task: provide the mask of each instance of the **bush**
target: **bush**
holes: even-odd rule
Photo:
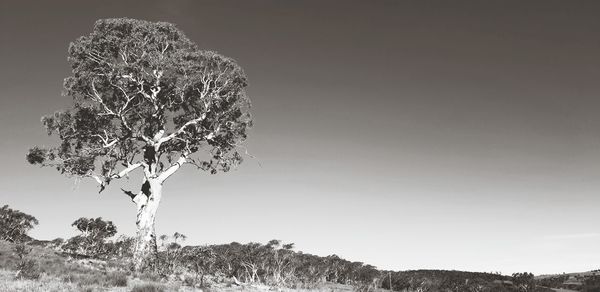
[[[14,252],[18,258],[18,263],[17,261],[16,268],[17,272],[15,277],[18,279],[27,279],[34,280],[39,279],[40,273],[35,261],[27,258],[27,257],[32,250],[24,244],[17,244],[14,248]]]
[[[165,290],[163,286],[154,284],[143,284],[145,285],[141,285],[135,286],[132,290],[132,292],[164,292]]]
[[[40,273],[34,260],[30,259],[23,259],[17,263],[16,270],[17,268],[17,273],[15,277],[18,279],[23,279],[36,280],[40,278]]]
[[[587,277],[584,281],[583,290],[581,291],[590,292],[600,292],[600,276],[590,276],[592,277]]]
[[[196,279],[193,277],[187,276],[185,277],[183,282],[185,286],[187,286],[194,287],[196,284]]]
[[[62,277],[62,281],[66,283],[73,283],[77,281],[77,277],[74,275],[70,273],[68,273]]]
[[[81,274],[77,277],[76,278],[75,283],[76,281],[79,286],[103,286],[103,280],[102,276],[97,274],[98,273],[91,273],[89,274]]]
[[[126,287],[128,283],[128,280],[127,275],[121,272],[114,272],[116,273],[109,274],[108,277],[108,281],[111,286],[120,287]]]
[[[161,280],[161,276],[157,274],[150,271],[145,271],[137,274],[137,277],[142,280],[151,281],[152,281],[156,282]]]

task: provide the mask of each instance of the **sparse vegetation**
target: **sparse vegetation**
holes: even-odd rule
[[[133,292],[164,292],[165,290],[163,286],[154,284],[143,284],[145,285],[135,286],[132,291]]]
[[[472,291],[476,292],[493,291],[535,291],[539,292],[574,284],[577,291],[598,291],[599,277],[593,273],[586,277],[562,275],[537,279],[530,273],[516,273],[511,276],[489,273],[476,273],[456,271],[427,270],[405,271],[382,271],[373,266],[359,262],[351,262],[334,255],[323,257],[294,251],[294,244],[271,239],[267,244],[253,243],[234,243],[204,246],[184,246],[185,236],[179,232],[169,236],[161,236],[157,254],[142,272],[131,272],[133,238],[121,236],[118,240],[110,241],[105,240],[115,235],[117,229],[112,222],[96,218],[80,218],[72,224],[83,234],[73,237],[79,239],[76,246],[72,237],[66,243],[62,240],[42,241],[30,240],[29,244],[0,241],[0,266],[11,268],[11,272],[5,270],[2,275],[12,274],[11,286],[0,287],[8,291],[42,291],[31,288],[35,281],[58,288],[54,291],[103,291],[125,287],[134,291],[191,291],[197,288],[218,291],[236,291],[242,289],[253,291],[254,287],[276,287],[281,290],[320,290],[326,287],[333,291],[375,291],[379,289],[394,291]],[[10,209],[13,214],[20,212]]]

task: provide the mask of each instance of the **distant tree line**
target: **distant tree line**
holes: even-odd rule
[[[600,292],[600,275],[598,275],[599,270],[594,270],[589,273],[573,274],[566,274],[547,276],[536,280],[536,284],[539,286],[557,289],[566,289],[574,291],[591,292]]]

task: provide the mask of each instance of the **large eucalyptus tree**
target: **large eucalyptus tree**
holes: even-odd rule
[[[227,171],[241,162],[242,158],[238,151],[251,125],[250,102],[245,92],[247,80],[243,71],[234,60],[213,52],[200,49],[172,24],[129,19],[106,19],[97,21],[92,32],[79,38],[70,44],[68,52],[73,74],[64,80],[64,93],[73,98],[73,107],[44,117],[41,121],[50,135],[57,135],[61,143],[51,148],[34,147],[28,151],[27,159],[30,163],[54,167],[64,175],[93,178],[99,183],[101,192],[111,181],[127,177],[130,172],[140,169],[144,174],[140,192],[123,191],[130,196],[137,208],[137,240],[134,259],[138,269],[142,267],[143,261],[156,251],[156,238],[154,228],[155,217],[165,181],[187,163],[214,174],[219,171]]]

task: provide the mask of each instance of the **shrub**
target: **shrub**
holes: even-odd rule
[[[94,285],[102,286],[103,280],[105,279],[96,273],[91,273],[89,274],[81,274],[77,277],[76,282],[81,286],[96,286]]]
[[[77,277],[74,275],[70,273],[68,273],[62,277],[62,281],[66,283],[72,283],[77,281]]]
[[[105,243],[104,248],[105,251],[108,256],[116,258],[132,257],[135,243],[135,238],[122,235],[114,241]]]
[[[34,280],[39,279],[40,273],[35,261],[27,258],[27,257],[32,250],[24,244],[17,244],[14,248],[14,252],[18,258],[18,263],[17,261],[16,268],[17,272],[15,277],[18,279],[27,279]]]
[[[187,276],[185,277],[183,282],[185,286],[187,286],[194,287],[196,283],[196,281],[194,277]]]
[[[143,284],[145,285],[141,285],[135,286],[132,290],[132,292],[164,292],[165,290],[163,286],[154,284]]]
[[[140,279],[148,281],[155,281],[153,282],[159,281],[161,280],[161,276],[157,274],[150,271],[145,271],[136,275]]]
[[[38,269],[34,260],[30,259],[23,259],[17,263],[16,270],[17,268],[17,273],[15,277],[18,279],[23,279],[36,280],[40,278],[40,273]]]
[[[111,286],[120,287],[126,287],[128,283],[128,279],[126,274],[121,272],[116,272],[108,275],[108,281]]]
[[[581,291],[590,292],[599,292],[600,290],[600,276],[590,276],[592,277],[587,277],[584,281],[583,290]]]

